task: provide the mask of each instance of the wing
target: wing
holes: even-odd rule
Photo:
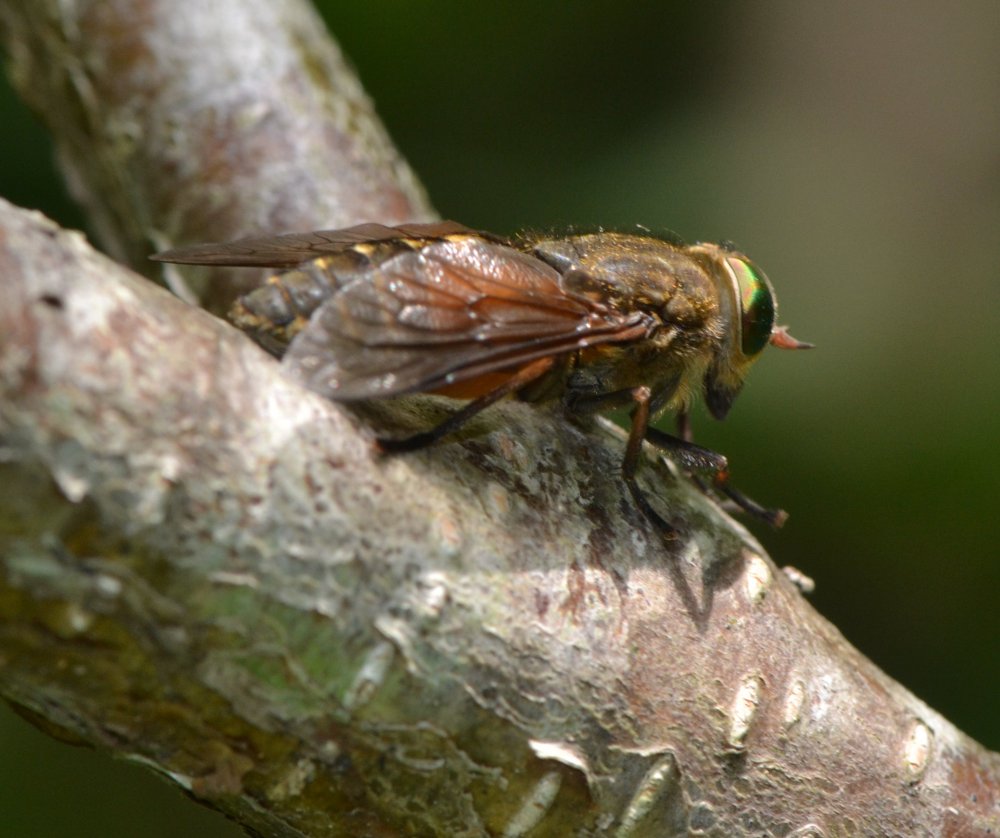
[[[370,243],[439,240],[458,235],[484,235],[456,222],[443,221],[432,223],[412,223],[395,226],[367,223],[343,229],[260,237],[249,237],[225,243],[196,245],[168,250],[149,257],[155,261],[195,264],[261,267],[290,268],[324,255],[340,253],[360,244]]]
[[[637,340],[653,329],[652,318],[646,313],[620,311],[563,290],[560,273],[531,255],[480,238],[466,236],[403,252],[342,282],[290,344],[284,363],[312,389],[337,400],[363,399],[438,389],[492,372],[516,369],[537,358],[569,353],[588,346]]]

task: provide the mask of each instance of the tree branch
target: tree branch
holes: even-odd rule
[[[0,8],[0,28],[12,83],[49,126],[55,141],[58,160],[74,197],[84,206],[101,246],[115,258],[149,274],[149,253],[192,241],[227,240],[251,233],[338,227],[377,218],[387,223],[434,218],[423,190],[390,141],[361,86],[310,4],[300,1],[242,0],[202,3],[191,0],[112,0],[68,5],[52,0],[13,0]],[[260,281],[246,271],[222,284],[216,271],[213,288],[227,288],[223,301],[210,296],[211,305],[223,306],[234,290]]]
[[[372,427],[420,427],[444,408],[430,397],[350,412],[301,389],[240,333],[96,253],[36,215],[0,203],[0,464],[6,489],[0,509],[0,691],[50,731],[143,761],[260,835],[521,834],[717,835],[984,834],[998,826],[1000,757],[985,751],[879,671],[815,613],[751,537],[662,462],[645,462],[642,478],[685,534],[669,552],[631,505],[618,476],[622,442],[599,427],[576,427],[557,414],[514,403],[491,408],[461,441],[409,456],[382,460],[371,452]],[[51,114],[67,104],[58,91],[95,90],[56,138],[115,253],[139,255],[149,240],[220,239],[259,227],[331,226],[357,220],[397,220],[398,195],[415,215],[428,214],[398,161],[368,127],[339,167],[310,163],[343,150],[343,138],[326,119],[360,96],[354,82],[307,57],[336,54],[313,29],[291,65],[275,18],[304,21],[310,13],[293,4],[218,3],[227,27],[207,25],[213,13],[190,1],[137,3],[13,3],[0,12],[18,80],[51,66],[32,101]],[[313,108],[312,151],[294,159],[269,118],[245,120],[256,91],[291,80],[291,92],[265,101],[341,102]],[[170,133],[208,124],[224,127],[208,141],[172,158]],[[141,142],[117,157],[122,108]],[[185,26],[211,34],[212,50],[194,49]],[[306,177],[322,211],[296,198]],[[20,56],[11,38],[36,38]],[[219,56],[239,79],[231,92]]]

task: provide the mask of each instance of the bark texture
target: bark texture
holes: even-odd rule
[[[92,229],[105,252],[145,273],[154,273],[146,258],[152,252],[195,241],[223,241],[253,233],[341,227],[376,218],[388,223],[432,218],[434,214],[412,172],[391,144],[358,80],[309,3],[265,0],[223,0],[216,2],[145,0],[84,0],[70,4],[49,0],[10,0],[0,7],[0,27],[11,81],[52,130],[59,162],[73,195],[86,209]],[[234,291],[215,272],[212,288],[227,290],[206,300],[213,307],[223,307]],[[246,272],[230,278],[240,289],[258,283],[261,276]],[[178,288],[185,288],[176,273],[171,274]]]
[[[457,441],[406,457],[380,459],[371,452],[372,427],[420,428],[447,407],[422,397],[350,412],[301,389],[241,334],[30,213],[0,202],[0,692],[50,732],[140,760],[261,835],[529,835],[709,836],[986,835],[1000,831],[1000,762],[878,670],[814,611],[750,536],[662,462],[644,462],[643,480],[684,535],[668,550],[634,509],[618,477],[622,441],[602,425],[576,427],[554,413],[516,404],[498,405]],[[429,217],[430,211],[313,14],[298,3],[172,0],[65,3],[25,0],[0,7],[0,20],[15,83],[52,124],[65,166],[113,255],[136,263],[149,248],[250,232]]]

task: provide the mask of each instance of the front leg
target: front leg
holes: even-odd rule
[[[729,468],[725,457],[691,442],[691,417],[687,410],[682,410],[677,416],[677,437],[651,427],[645,436],[652,444],[666,451],[669,457],[693,471],[706,471],[712,474],[712,485],[745,512],[776,528],[788,521],[788,513],[781,509],[768,509],[729,484]],[[701,490],[707,492],[708,488],[696,473],[692,478]],[[696,462],[701,455],[707,455],[702,466]]]
[[[747,496],[731,485],[727,459],[723,455],[691,442],[691,428],[689,412],[682,409],[677,416],[678,435],[675,436],[649,425],[651,409],[651,391],[647,386],[596,395],[577,397],[571,407],[583,411],[596,411],[622,407],[631,402],[636,405],[632,413],[632,423],[622,469],[624,479],[636,503],[648,518],[663,532],[677,532],[654,511],[636,483],[635,476],[643,438],[660,449],[690,475],[694,483],[707,494],[708,488],[698,473],[711,474],[712,486],[732,501],[746,513],[776,528],[782,526],[788,516],[784,510],[766,508]]]
[[[714,486],[748,514],[761,520],[775,528],[780,528],[788,518],[788,514],[785,510],[778,508],[767,508],[761,505],[729,484],[729,472],[722,472],[715,475],[713,482]]]

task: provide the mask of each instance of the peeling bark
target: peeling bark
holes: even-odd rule
[[[382,460],[371,451],[372,427],[420,427],[447,407],[438,399],[416,398],[349,411],[304,391],[242,335],[30,213],[0,202],[0,692],[45,730],[144,762],[260,835],[506,834],[511,835],[987,835],[1000,830],[1000,762],[868,662],[814,611],[750,536],[662,462],[644,462],[642,479],[684,534],[669,550],[634,509],[617,475],[623,444],[602,425],[572,425],[557,413],[512,403],[491,408],[460,440],[417,454]],[[152,246],[225,238],[247,232],[429,217],[431,212],[309,10],[295,3],[93,2],[73,5],[25,0],[0,10],[14,80],[53,126],[64,164],[109,251],[136,264]]]

